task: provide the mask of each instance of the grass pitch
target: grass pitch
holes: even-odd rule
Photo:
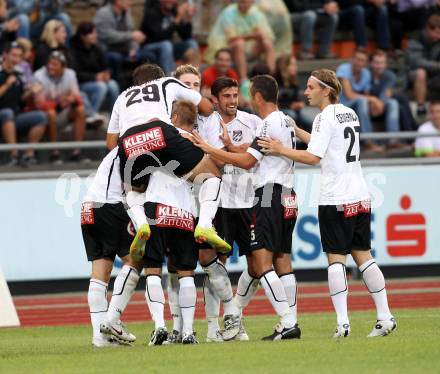
[[[84,326],[0,329],[0,373],[150,373],[203,373],[207,374],[220,373],[328,373],[440,373],[440,309],[421,309],[417,310],[394,310],[399,328],[388,337],[373,339],[365,338],[374,324],[375,312],[351,312],[352,336],[341,341],[331,339],[335,323],[334,313],[304,314],[299,316],[303,335],[301,340],[275,342],[261,342],[261,337],[270,333],[277,320],[274,316],[248,317],[245,321],[247,331],[251,338],[251,342],[240,342],[200,344],[196,346],[169,346],[147,347],[146,341],[152,329],[152,324],[129,324],[129,328],[139,338],[134,347],[95,349],[91,347],[91,327]],[[195,327],[200,341],[204,341],[206,334],[206,322],[197,320]]]

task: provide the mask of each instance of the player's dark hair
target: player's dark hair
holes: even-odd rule
[[[191,102],[187,100],[177,100],[173,105],[171,116],[177,113],[178,117],[179,124],[186,125],[195,125],[197,118],[197,109],[195,105]]]
[[[234,87],[238,87],[238,82],[235,80],[231,78],[227,77],[221,77],[217,79],[216,79],[213,84],[211,88],[211,94],[216,97],[218,98],[220,93],[223,89]]]
[[[435,106],[440,105],[440,100],[436,99],[438,100],[432,100],[430,104],[431,109],[434,105]]]
[[[151,81],[165,77],[165,74],[161,67],[155,64],[142,64],[136,68],[133,72],[132,78],[134,85],[141,85],[147,83]]]
[[[342,86],[339,80],[336,75],[335,71],[327,69],[322,69],[313,71],[310,75],[314,77],[325,84],[318,82],[321,88],[326,88],[326,85],[330,87],[330,91],[329,98],[330,102],[334,104],[338,102],[340,94],[342,90]]]
[[[266,74],[264,75],[257,75],[250,79],[252,83],[250,87],[250,92],[253,97],[256,93],[260,93],[263,98],[266,102],[270,102],[276,104],[278,99],[278,85],[276,81],[272,76]]]

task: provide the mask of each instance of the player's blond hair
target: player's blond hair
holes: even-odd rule
[[[191,102],[187,100],[177,100],[173,105],[171,116],[177,113],[179,125],[187,125],[191,126],[195,124],[197,119],[197,109],[195,105]]]
[[[342,86],[339,80],[336,75],[335,71],[327,69],[322,69],[318,70],[312,71],[311,76],[315,77],[318,81],[318,84],[323,88],[330,88],[329,100],[333,104],[339,102],[339,97],[342,91]]]
[[[186,64],[178,66],[175,72],[175,78],[179,79],[182,75],[187,74],[192,74],[198,76],[200,79],[201,75],[199,71],[195,66],[189,64]]]

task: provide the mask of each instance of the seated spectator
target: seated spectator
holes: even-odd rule
[[[19,18],[21,26],[24,30],[23,34],[19,36],[34,40],[39,39],[45,25],[49,21],[54,19],[62,22],[67,32],[68,38],[69,40],[73,34],[73,30],[70,18],[63,8],[65,1],[63,0],[7,0],[10,7],[11,14]]]
[[[10,1],[6,0],[0,0],[0,44],[3,41],[13,41],[18,37],[28,39],[30,38],[29,31],[27,25],[27,16],[18,14],[14,14],[13,10],[11,7]]]
[[[151,50],[159,52],[157,60],[166,73],[170,73],[175,70],[175,59],[181,59],[186,63],[196,66],[200,64],[199,44],[193,39],[192,30],[192,20],[194,13],[194,6],[185,1],[178,5],[176,0],[160,0],[148,6],[145,6],[143,19],[140,29],[147,37],[145,46]],[[177,35],[180,40],[174,43],[174,39]]]
[[[248,65],[247,61],[248,57],[257,58],[261,56],[265,56],[265,61],[271,72],[275,72],[275,65],[276,57],[273,43],[274,37],[272,30],[265,16],[254,4],[254,0],[238,0],[237,4],[232,4],[228,6],[221,12],[208,37],[208,49],[206,57],[207,61],[212,63],[215,52],[219,49],[227,47],[231,49],[234,63],[237,68],[242,85],[241,90],[243,94],[243,87],[248,87]]]
[[[288,0],[289,8],[292,13],[291,19],[294,26],[299,25],[299,41],[301,45],[301,49],[298,57],[303,60],[318,58],[332,58],[336,57],[331,52],[331,46],[338,23],[338,17],[339,7],[337,1],[329,1],[315,0],[307,2],[300,2],[293,0]],[[316,26],[319,31],[317,39],[320,43],[316,57],[312,50],[314,39],[314,30]]]
[[[16,144],[18,137],[26,136],[27,143],[38,143],[43,137],[48,120],[46,114],[41,111],[24,111],[25,101],[33,95],[32,91],[27,88],[20,70],[18,67],[23,57],[23,50],[18,43],[14,42],[5,48],[3,55],[3,61],[0,70],[0,126],[2,131],[3,139],[7,144]],[[36,163],[35,153],[33,149],[29,149],[24,152],[21,162],[25,166]],[[19,163],[18,154],[18,150],[12,150],[9,165],[14,166]]]
[[[430,12],[435,13],[429,7],[434,4],[434,0],[418,0],[414,1],[402,0],[396,0],[389,3],[390,23],[391,36],[394,48],[402,51],[402,40],[407,33],[423,29]]]
[[[260,10],[260,11],[264,13],[274,34],[274,46],[276,55],[279,55],[287,53],[292,50],[293,39],[292,24],[291,24],[289,12],[283,0],[256,0],[256,4]]]
[[[36,96],[36,104],[38,108],[45,110],[48,116],[49,123],[48,130],[49,141],[54,142],[58,141],[58,123],[73,121],[72,137],[74,141],[83,141],[85,133],[85,113],[75,72],[71,69],[67,67],[67,60],[61,51],[53,51],[49,57],[47,64],[34,73],[34,80],[41,86]],[[63,163],[58,150],[54,150],[50,156],[50,161],[57,164]],[[80,161],[84,160],[79,149],[74,149],[71,155],[70,161]]]
[[[51,53],[54,51],[60,51],[66,56],[69,67],[71,64],[71,59],[70,52],[66,45],[67,37],[67,33],[64,25],[61,21],[55,20],[50,20],[45,24],[43,32],[41,36],[40,41],[36,49],[34,64],[34,70],[37,70],[43,66],[45,66]]]
[[[371,72],[367,69],[368,57],[368,52],[362,48],[358,48],[354,53],[353,57],[351,62],[343,63],[337,68],[336,75],[340,79],[342,87],[341,103],[353,109],[357,113],[361,127],[362,133],[371,133],[373,130],[370,114],[377,115],[383,110],[383,104],[379,98],[369,95],[371,87]],[[365,150],[370,151],[382,151],[383,148],[372,142],[365,142]],[[390,131],[397,131],[391,128]],[[389,122],[386,127],[390,126]]]
[[[277,62],[275,77],[278,83],[279,90],[278,103],[280,110],[294,119],[300,127],[305,129],[310,132],[312,127],[313,119],[304,115],[304,110],[305,105],[303,100],[300,99],[300,94],[298,85],[297,66],[297,62],[294,56],[288,55],[278,57]]]
[[[419,157],[440,157],[440,136],[435,136],[431,137],[425,137],[417,138],[415,144],[415,155]],[[440,134],[440,101],[432,101],[430,108],[431,120],[423,124],[419,127],[418,132],[422,134]]]
[[[93,115],[87,118],[87,123],[97,118],[98,114],[107,96],[109,100],[109,109],[111,110],[120,92],[118,83],[111,78],[107,59],[104,52],[97,44],[97,36],[95,24],[85,21],[79,24],[75,35],[72,40],[71,47],[73,63],[80,86],[80,90],[85,93],[90,103]]]
[[[232,56],[231,51],[227,48],[223,48],[216,51],[214,58],[214,64],[210,66],[203,70],[202,75],[202,93],[206,94],[208,97],[210,94],[211,87],[215,80],[221,77],[228,77],[238,81],[239,79],[238,74],[232,67]]]
[[[131,4],[131,0],[110,0],[109,3],[99,9],[96,13],[94,20],[98,35],[99,45],[105,49],[112,73],[113,78],[121,84],[121,74],[124,64],[134,64],[147,61],[156,62],[161,59],[166,59],[162,56],[168,52],[162,45],[156,45],[150,46],[146,44],[139,48],[146,40],[147,36],[141,31],[135,30],[130,9]]]
[[[429,18],[424,29],[414,38],[409,40],[408,47],[406,52],[410,69],[410,78],[413,82],[414,96],[417,103],[417,116],[425,116],[427,111],[426,107],[427,89],[440,92],[440,14],[432,14]]]
[[[33,77],[33,71],[31,62],[32,60],[32,44],[30,40],[23,38],[18,38],[16,41],[21,47],[23,50],[23,57],[21,63],[18,65],[23,75],[24,80],[27,85],[31,84]]]
[[[387,56],[385,52],[380,50],[376,50],[371,57],[370,69],[372,77],[372,80],[370,92],[373,96],[378,97],[384,104],[385,102],[384,108],[387,121],[394,122],[396,107],[397,106],[400,130],[405,131],[416,131],[418,127],[417,123],[413,117],[408,98],[403,94],[395,91],[396,77],[394,73],[387,68]],[[399,143],[395,143],[394,146],[399,145]]]

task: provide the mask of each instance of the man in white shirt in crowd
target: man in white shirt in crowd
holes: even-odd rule
[[[415,155],[418,157],[440,157],[440,136],[434,136],[430,137],[421,137],[416,139],[415,146]],[[432,101],[430,108],[431,120],[423,124],[419,127],[418,132],[422,134],[440,134],[440,101]]]

